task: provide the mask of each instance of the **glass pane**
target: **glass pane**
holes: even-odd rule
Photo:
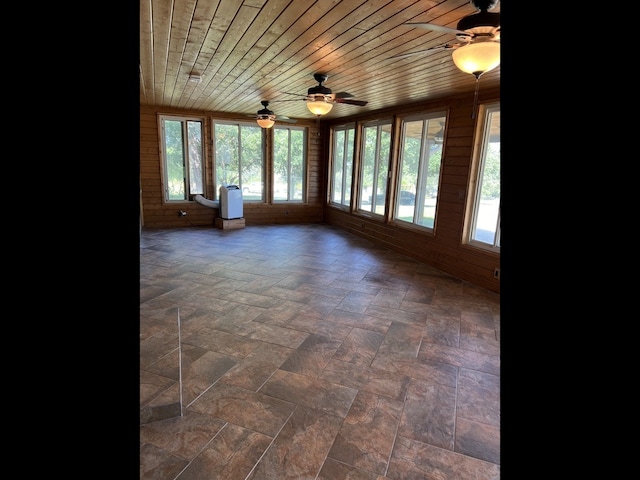
[[[385,211],[385,207],[387,184],[387,176],[389,164],[390,146],[391,123],[366,126],[363,129],[363,164],[361,172],[359,199],[361,210],[383,215]]]
[[[203,177],[202,144],[202,124],[198,121],[187,121],[188,135],[189,157],[188,161],[189,169],[190,189],[189,193],[192,195],[200,194],[204,193]]]
[[[418,211],[416,223],[429,228],[433,229],[435,225],[435,216],[438,186],[440,175],[442,152],[442,143],[436,139],[436,133],[444,129],[445,117],[427,120],[427,126],[426,149],[425,153],[426,157],[422,161],[421,173],[419,181],[420,187],[415,199]]]
[[[373,212],[374,207],[376,200],[376,195],[375,190],[377,187],[376,182],[377,178],[376,173],[376,163],[377,133],[378,128],[374,126],[363,128],[362,174],[361,172],[359,199],[360,201],[359,208],[369,212]],[[384,200],[382,204],[384,208]]]
[[[239,130],[237,125],[233,125],[215,124],[214,129],[215,157],[216,185],[216,195],[218,195],[220,186],[225,186],[238,183],[239,178],[239,154],[238,150],[239,134]]]
[[[291,130],[291,153],[290,176],[290,199],[299,201],[303,200],[304,182],[305,175],[304,162],[304,130]]]
[[[342,204],[347,206],[351,204],[351,197],[352,175],[353,167],[354,135],[354,129],[349,129],[346,131],[347,137],[346,142],[346,152],[344,161],[345,169],[343,180],[344,192]]]
[[[403,124],[404,137],[401,154],[401,161],[400,176],[398,181],[400,196],[404,195],[400,192],[415,192],[417,183],[420,161],[424,120],[408,121]],[[413,204],[398,205],[394,215],[398,219],[409,222],[413,222],[415,207],[415,199]]]
[[[274,131],[274,143],[273,176],[274,180],[273,197],[274,200],[287,200],[287,186],[289,174],[289,152],[290,147],[289,130],[276,128]]]
[[[389,163],[390,159],[391,137],[391,124],[381,125],[380,132],[377,171],[377,179],[376,183],[378,191],[382,192],[383,198],[386,197]],[[375,213],[380,214],[384,214],[385,206],[384,200],[382,203],[376,202],[375,209]]]
[[[250,193],[245,197],[243,193],[243,200],[262,200],[264,192],[263,185],[263,130],[260,126],[246,125],[240,126],[240,144],[241,148],[240,157],[240,171],[235,184],[244,186],[246,184],[251,185]]]
[[[471,239],[499,247],[500,190],[500,110],[489,110],[487,117],[486,132],[484,138],[485,142],[480,170],[480,177],[478,185],[480,195],[477,195],[475,225]]]
[[[344,147],[345,131],[341,130],[335,132],[334,152],[334,156],[332,164],[333,171],[332,182],[332,201],[336,203],[341,203],[343,170],[344,164]]]
[[[354,136],[355,128],[342,128],[334,130],[334,145],[331,170],[331,201],[337,203],[348,206],[351,202],[351,191],[353,166]]]
[[[182,121],[164,120],[164,147],[166,166],[166,190],[167,200],[182,200],[186,198],[185,186],[184,153],[182,133]]]
[[[287,128],[280,127],[274,130],[274,164],[273,168],[274,186],[273,199],[280,201],[296,200],[300,201],[303,197],[304,175],[304,131],[299,129]]]
[[[442,155],[442,139],[446,116],[430,116],[417,120],[408,120],[403,123],[403,143],[401,153],[401,167],[399,183],[399,189],[396,193],[394,218],[432,229],[435,225],[436,205]]]

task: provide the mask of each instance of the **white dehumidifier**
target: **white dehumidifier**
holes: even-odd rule
[[[231,219],[242,218],[243,214],[243,205],[242,190],[236,185],[220,186],[220,217],[224,219]]]

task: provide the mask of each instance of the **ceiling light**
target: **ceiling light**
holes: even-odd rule
[[[258,125],[263,128],[271,128],[274,124],[275,115],[264,115],[258,117],[257,120]]]
[[[258,111],[256,117],[258,125],[263,128],[270,128],[274,125],[276,117],[272,111],[268,109],[269,102],[264,100],[260,103],[265,107]]]
[[[479,41],[481,42],[472,43],[456,48],[452,54],[452,58],[456,66],[463,72],[473,74],[477,79],[484,73],[496,67],[500,64],[500,43],[493,41]]]
[[[193,72],[191,73],[190,73],[188,78],[190,82],[199,83],[201,82],[201,76],[199,73]]]
[[[306,101],[307,107],[311,113],[319,116],[324,115],[330,112],[333,106],[333,104],[327,101],[324,95],[314,95],[309,97]]]

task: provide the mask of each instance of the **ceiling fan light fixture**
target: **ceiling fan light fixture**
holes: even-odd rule
[[[265,100],[260,101],[264,108],[257,112],[256,120],[259,126],[263,128],[270,128],[274,125],[276,117],[272,111],[268,109],[269,102]]]
[[[497,67],[500,63],[500,43],[493,41],[482,41],[475,43],[471,43],[457,48],[453,51],[452,56],[453,61],[458,68],[463,72],[473,74],[477,78],[484,73]]]
[[[333,104],[327,101],[323,95],[319,95],[317,96],[313,96],[312,99],[307,99],[306,104],[309,111],[315,115],[324,115],[330,112],[333,108]]]
[[[274,123],[275,115],[265,115],[267,116],[262,116],[257,118],[257,122],[260,127],[265,128],[269,128],[273,127]]]

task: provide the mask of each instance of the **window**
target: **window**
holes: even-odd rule
[[[409,117],[402,120],[402,125],[399,174],[394,205],[394,219],[404,222],[409,222],[433,231],[435,223],[436,207],[443,149],[442,139],[446,121],[446,113],[439,112],[421,116]]]
[[[367,123],[363,128],[362,143],[362,155],[359,188],[359,200],[358,209],[382,215],[384,214],[391,145],[391,120]]]
[[[264,144],[263,129],[254,123],[248,124],[233,122],[213,122],[213,133],[215,177],[214,179],[216,197],[221,186],[238,185],[243,191],[243,201],[252,200],[257,201],[264,200],[264,175],[263,160]]]
[[[203,119],[183,117],[160,116],[160,127],[163,188],[165,202],[189,200],[193,194],[204,194],[203,127]]]
[[[469,233],[467,243],[480,248],[500,252],[501,217],[500,176],[500,103],[493,103],[480,106],[479,122],[477,136],[482,141],[476,142],[477,150],[474,154],[474,163],[471,178],[473,182],[469,190],[473,202],[470,209],[471,215],[467,221]]]
[[[277,127],[273,128],[274,139],[273,168],[273,201],[302,201],[305,188],[306,136],[306,129],[298,127]]]
[[[351,193],[353,162],[355,130],[354,124],[347,126],[341,126],[333,128],[333,142],[330,184],[330,197],[332,202],[347,206],[351,205]]]

